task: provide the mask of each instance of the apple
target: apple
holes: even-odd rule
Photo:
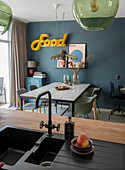
[[[80,147],[85,148],[83,147],[88,147],[89,143],[89,141],[88,137],[84,135],[80,135],[77,139],[77,145]]]

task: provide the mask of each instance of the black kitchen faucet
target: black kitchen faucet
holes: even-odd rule
[[[39,108],[39,101],[42,95],[43,96],[47,94],[48,94],[48,116],[49,116],[48,120],[48,124],[44,124],[43,120],[42,122],[41,120],[40,127],[42,129],[44,125],[47,129],[48,127],[48,136],[52,136],[52,129],[55,129],[56,128],[58,132],[60,129],[60,124],[59,124],[56,126],[52,124],[51,113],[51,93],[49,91],[45,91],[47,92],[44,92],[38,95],[36,99],[35,107],[38,108]]]

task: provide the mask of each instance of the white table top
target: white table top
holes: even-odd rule
[[[36,98],[39,94],[44,92],[46,91],[50,91],[50,92],[52,96],[52,100],[54,100],[67,101],[72,102],[76,100],[90,85],[91,84],[81,84],[70,86],[70,89],[66,90],[56,90],[55,87],[65,85],[60,82],[55,82],[53,83],[52,83],[42,87],[29,92],[27,92],[21,95],[21,98]],[[48,95],[45,95],[40,98],[42,98],[47,99],[48,97]]]
[[[120,89],[121,93],[125,94],[125,87],[121,88]]]

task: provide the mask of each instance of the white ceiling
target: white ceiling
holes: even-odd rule
[[[26,22],[30,22],[45,21],[52,21],[56,20],[56,15],[55,10],[53,4],[61,4],[58,9],[58,20],[62,20],[63,16],[63,12],[65,12],[65,16],[64,19],[67,20],[74,20],[72,13],[72,0],[1,0],[7,3],[11,8],[13,12],[13,15],[14,17]],[[125,17],[125,0],[119,0],[120,3],[118,12],[117,13],[116,17]]]

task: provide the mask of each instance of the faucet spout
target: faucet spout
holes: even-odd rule
[[[39,108],[39,101],[41,97],[47,94],[48,94],[48,113],[49,117],[48,122],[50,125],[52,123],[51,118],[51,93],[49,91],[45,91],[47,92],[44,92],[38,95],[36,99],[35,106],[37,108]]]
[[[39,108],[39,101],[41,97],[47,94],[48,94],[48,124],[44,124],[43,120],[40,124],[40,128],[42,129],[44,125],[47,129],[48,127],[48,136],[52,136],[52,129],[57,128],[57,130],[58,132],[60,128],[60,124],[59,124],[56,126],[52,124],[51,113],[51,93],[49,91],[45,91],[47,92],[44,92],[38,95],[36,99],[35,106],[35,108]]]

